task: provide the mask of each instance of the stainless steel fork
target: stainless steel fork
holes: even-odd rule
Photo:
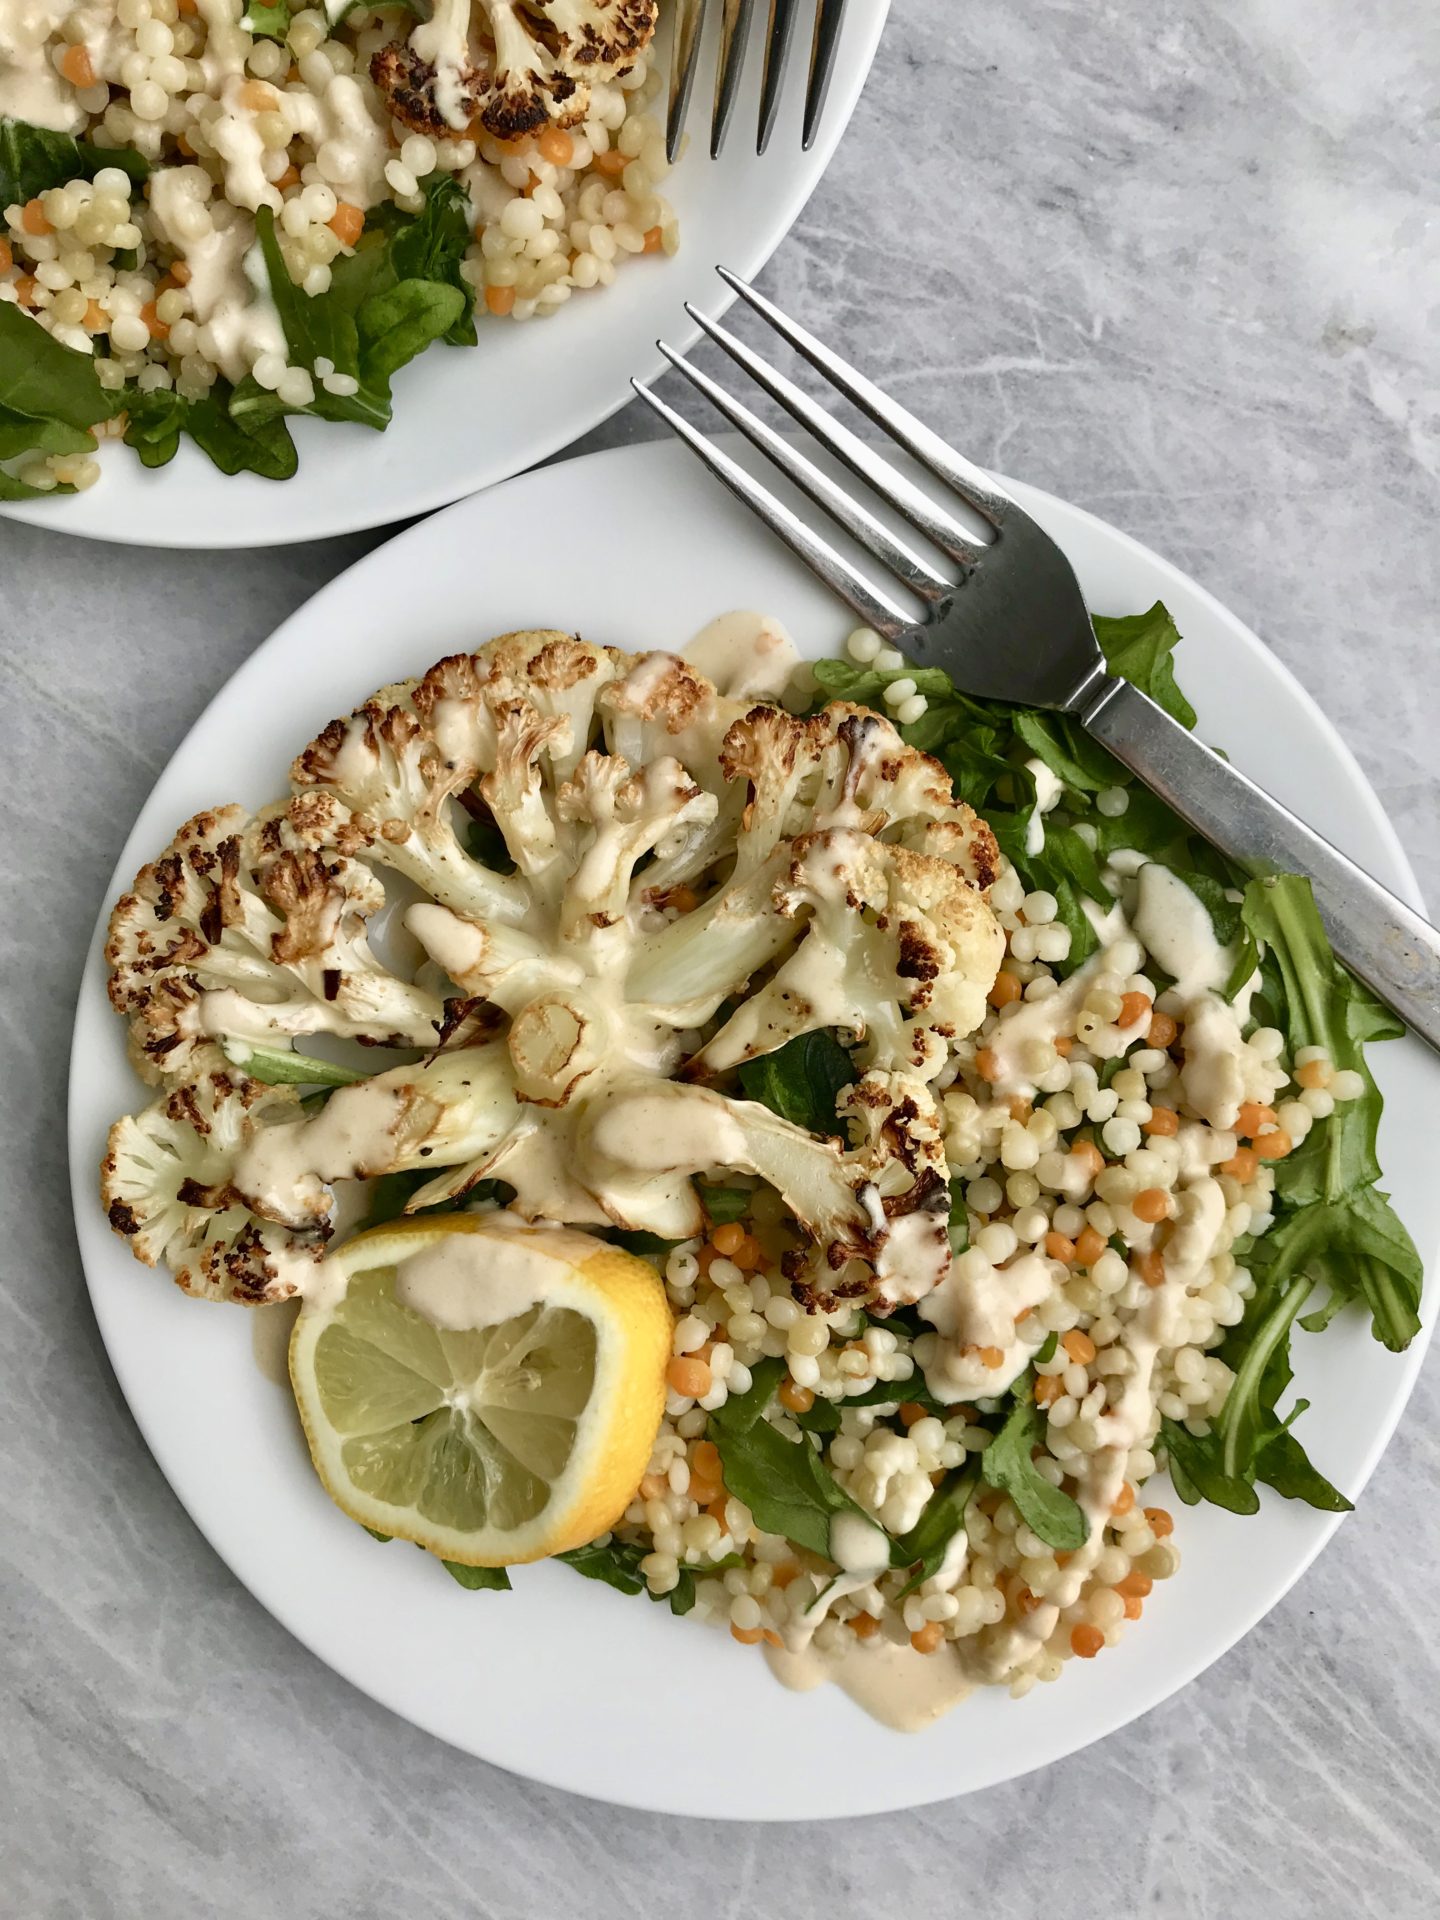
[[[732,117],[747,54],[755,0],[676,0],[667,124],[667,152],[672,163],[676,160],[695,78],[706,20],[719,15],[719,40],[710,145],[711,157],[719,156]],[[799,0],[769,0],[756,152],[763,155],[773,132],[799,13]],[[827,96],[847,0],[814,0],[814,23],[801,140],[806,151],[813,145]]]
[[[844,396],[981,518],[989,533],[977,539],[958,517],[728,330],[689,305],[690,318],[811,435],[951,562],[950,574],[889,530],[867,506],[715,381],[661,341],[665,357],[760,451],[921,603],[921,615],[858,571],[832,544],[651,390],[632,382],[639,397],[868,624],[922,665],[939,665],[969,694],[1069,713],[1203,836],[1249,869],[1307,874],[1337,955],[1423,1039],[1440,1051],[1440,933],[1136,688],[1108,673],[1077,579],[1062,551],[1005,490],[739,277],[721,267],[724,281]]]

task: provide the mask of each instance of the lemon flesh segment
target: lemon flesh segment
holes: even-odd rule
[[[291,1341],[291,1377],[314,1462],[326,1489],[344,1510],[370,1528],[415,1540],[445,1558],[476,1565],[514,1564],[581,1545],[618,1520],[648,1462],[663,1407],[672,1322],[662,1287],[652,1267],[584,1235],[526,1230],[527,1255],[540,1254],[538,1296],[522,1309],[487,1323],[486,1313],[505,1306],[507,1289],[486,1284],[487,1261],[503,1262],[516,1243],[513,1231],[478,1239],[473,1216],[378,1230],[343,1249],[343,1291],[302,1312]],[[461,1298],[475,1326],[441,1326],[403,1300],[405,1260],[448,1240],[468,1261]]]

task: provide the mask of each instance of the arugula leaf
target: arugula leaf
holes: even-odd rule
[[[1057,904],[1056,919],[1069,930],[1071,943],[1067,958],[1056,970],[1067,974],[1098,949],[1098,937],[1081,901],[1088,897],[1106,911],[1115,903],[1102,878],[1096,854],[1072,826],[1048,826],[1039,852],[1030,853],[1027,842],[1027,816],[1005,817],[992,812],[990,820],[1000,846],[1029,890],[1044,888],[1054,894]]]
[[[1374,1336],[1391,1351],[1403,1351],[1418,1330],[1423,1268],[1417,1250],[1383,1193],[1373,1187],[1360,1190],[1341,1202],[1310,1202],[1295,1212],[1285,1212],[1253,1246],[1248,1257],[1252,1273],[1269,1288],[1290,1285],[1293,1276],[1307,1277],[1310,1287],[1327,1286],[1332,1302],[1315,1325],[1327,1324],[1338,1302],[1358,1302],[1369,1309]],[[1244,1332],[1251,1316],[1249,1312],[1222,1349],[1222,1358]]]
[[[755,1368],[751,1389],[710,1415],[707,1432],[720,1453],[725,1487],[751,1510],[758,1526],[830,1560],[830,1527],[835,1516],[851,1513],[873,1526],[874,1522],[839,1485],[807,1440],[791,1441],[763,1417],[784,1370],[779,1360]]]
[[[394,1537],[360,1523],[368,1534],[376,1541],[382,1543],[390,1543]]]
[[[837,1113],[839,1094],[859,1078],[851,1056],[829,1029],[796,1036],[776,1051],[744,1063],[738,1071],[744,1096],[768,1107],[783,1118],[816,1134],[844,1137]]]
[[[517,869],[501,830],[491,814],[486,817],[473,817],[468,821],[466,831],[466,849],[471,857],[494,872],[503,875],[513,874]]]
[[[251,0],[240,20],[240,25],[254,36],[266,38],[283,43],[287,38],[291,23],[289,0],[277,0],[271,5],[268,0]]]
[[[289,1084],[335,1088],[353,1084],[370,1076],[316,1057],[285,1049],[277,1049],[255,1044],[227,1040],[221,1042],[221,1049],[228,1061],[253,1079],[268,1084]]]
[[[12,302],[0,304],[0,460],[14,460],[29,455],[90,452],[97,444],[89,428],[110,417],[121,403],[119,396],[100,386],[92,356],[67,348]],[[0,467],[0,500],[17,500],[75,491],[71,486],[39,489]]]
[[[638,1568],[647,1550],[637,1544],[622,1543],[613,1539],[604,1545],[592,1542],[552,1557],[568,1565],[588,1579],[600,1581],[627,1595],[635,1595],[646,1591],[646,1580]]]
[[[643,1257],[669,1253],[679,1242],[666,1239],[647,1230],[633,1230],[612,1228],[604,1232],[604,1237],[611,1243],[630,1253]]]
[[[149,176],[149,162],[134,148],[101,148],[59,132],[0,115],[0,209],[17,202],[22,204],[43,192],[78,178],[93,179],[100,170],[113,167],[123,169],[136,184]]]
[[[0,406],[13,427],[15,415],[83,430],[111,417],[124,402],[100,384],[92,357],[64,346],[14,303],[0,303]]]
[[[437,171],[425,180],[426,207],[419,216],[402,216],[403,224],[396,226],[390,252],[390,264],[396,278],[450,286],[462,296],[461,310],[443,337],[449,344],[474,345],[478,339],[474,322],[475,290],[459,271],[472,240],[469,198],[453,175]],[[385,217],[392,220],[399,211],[387,203]]]
[[[382,396],[388,407],[392,375],[436,340],[446,338],[465,313],[465,301],[460,289],[427,280],[405,279],[386,292],[371,295],[357,316],[362,372],[362,387]]]
[[[1252,978],[1260,962],[1259,946],[1249,931],[1242,931],[1237,950],[1236,961],[1222,991],[1222,997],[1231,1003]]]
[[[1159,704],[1173,718],[1192,730],[1198,717],[1176,682],[1172,654],[1181,637],[1166,607],[1158,600],[1147,612],[1124,617],[1094,616],[1092,625],[1111,672],[1122,676]]]
[[[1082,1510],[1074,1500],[1039,1475],[1032,1459],[1032,1448],[1043,1443],[1044,1423],[1041,1412],[1027,1392],[1030,1377],[1028,1372],[1022,1376],[1014,1404],[1002,1427],[980,1456],[980,1472],[988,1484],[1008,1494],[1031,1532],[1054,1550],[1074,1551],[1085,1544],[1089,1529]]]
[[[1203,1500],[1238,1514],[1252,1514],[1259,1510],[1259,1498],[1252,1483],[1243,1477],[1226,1473],[1221,1461],[1217,1437],[1213,1432],[1202,1440],[1178,1423],[1165,1418],[1162,1422],[1162,1436],[1168,1458],[1169,1472],[1178,1498],[1188,1505],[1194,1505]]]
[[[1161,862],[1205,905],[1216,940],[1224,947],[1235,941],[1241,930],[1242,920],[1241,905],[1229,898],[1228,894],[1235,890],[1205,872],[1182,869],[1170,862]],[[1239,985],[1249,978],[1248,971]]]
[[[57,421],[36,419],[0,408],[0,461],[32,454],[77,454],[93,450],[96,444],[93,433]]]
[[[931,1496],[915,1526],[895,1541],[895,1554],[907,1564],[914,1564],[914,1570],[898,1597],[902,1599],[939,1571],[952,1539],[963,1526],[966,1510],[981,1477],[980,1460],[973,1456],[961,1466],[951,1471]]]
[[[714,1224],[723,1224],[737,1221],[747,1216],[756,1197],[752,1190],[730,1187],[709,1185],[697,1181],[697,1190],[708,1218]]]
[[[458,1584],[469,1590],[511,1591],[511,1584],[506,1568],[500,1567],[471,1566],[443,1559],[442,1564]]]
[[[680,1617],[692,1610],[696,1600],[696,1574],[708,1575],[742,1563],[740,1555],[730,1555],[700,1568],[680,1567],[678,1585],[667,1594],[652,1593],[639,1566],[650,1550],[641,1544],[623,1542],[613,1539],[603,1546],[593,1542],[579,1548],[553,1556],[587,1578],[599,1581],[627,1595],[645,1594],[653,1601],[668,1603],[672,1613]]]
[[[416,1169],[379,1175],[370,1182],[368,1213],[355,1229],[357,1233],[402,1217],[412,1196],[434,1176],[425,1169]],[[416,1218],[455,1212],[493,1200],[505,1206],[514,1196],[513,1190],[501,1181],[483,1180],[468,1189],[459,1200],[447,1200],[419,1210]]]
[[[1341,967],[1332,952],[1307,881],[1295,876],[1262,876],[1246,885],[1242,921],[1278,974],[1281,1017],[1290,1051],[1309,1045],[1326,1046],[1335,1067],[1361,1072],[1367,1087],[1361,1098],[1341,1104],[1276,1171],[1276,1193],[1289,1204],[1306,1205],[1316,1200],[1338,1201],[1379,1179],[1376,1139],[1382,1102],[1362,1052],[1365,1041],[1398,1036],[1404,1028]]]
[[[826,1436],[834,1435],[840,1430],[842,1403],[824,1398],[817,1395],[809,1409],[800,1413],[793,1413],[791,1417],[803,1432]]]
[[[968,1211],[965,1198],[965,1181],[959,1178],[952,1178],[949,1183],[950,1212],[947,1231],[952,1255],[957,1255],[967,1249],[969,1242]]]
[[[383,429],[392,417],[391,381],[394,373],[428,346],[459,326],[467,310],[467,297],[461,286],[416,278],[399,278],[393,260],[406,235],[393,238],[383,253],[376,243],[355,257],[360,264],[349,273],[334,273],[329,291],[311,297],[291,280],[276,235],[272,210],[262,207],[256,214],[256,231],[291,363],[313,371],[321,358],[358,384],[355,394],[334,395],[317,377],[313,401],[295,410],[251,379],[242,382],[231,399],[231,417],[261,422],[293,410]]]
[[[1034,756],[1038,758],[1068,787],[1088,794],[1129,782],[1131,775],[1076,723],[1063,714],[1015,709],[1012,722],[1019,738]]]
[[[1303,1449],[1287,1427],[1273,1436],[1259,1452],[1256,1477],[1284,1497],[1299,1500],[1317,1509],[1338,1512],[1353,1511],[1353,1504],[1313,1467]],[[1307,1410],[1309,1403],[1300,1399],[1292,1410],[1291,1419]]]
[[[233,410],[234,392],[225,381],[217,381],[205,398],[189,399],[170,389],[147,393],[127,389],[122,397],[127,413],[126,443],[135,449],[145,467],[163,467],[175,456],[182,434],[188,434],[219,470],[230,476],[249,471],[265,479],[282,480],[292,477],[299,463],[294,444],[278,410],[267,417],[250,418]]]

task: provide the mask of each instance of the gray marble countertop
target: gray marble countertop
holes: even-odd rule
[[[117,850],[148,788],[204,702],[274,625],[374,539],[221,556],[128,552],[0,522],[6,941],[0,1405],[5,1535],[0,1551],[0,1912],[26,1918],[225,1916],[620,1916],[678,1905],[697,1915],[867,1916],[959,1907],[1001,1920],[1154,1914],[1169,1920],[1416,1920],[1440,1910],[1440,1688],[1432,1620],[1440,1560],[1440,1376],[1433,1360],[1358,1513],[1288,1599],[1217,1667],[1135,1727],[1035,1778],[907,1816],[791,1830],[685,1823],[612,1810],[537,1788],[452,1752],[364,1700],[284,1634],[217,1561],[167,1490],[118,1395],[85,1300],[63,1171],[66,1055],[80,958]],[[1434,736],[1440,591],[1440,263],[1434,202],[1440,26],[1412,0],[1158,0],[1145,8],[1050,0],[897,0],[881,58],[840,155],[765,283],[977,458],[1079,501],[1177,561],[1261,633],[1340,725],[1397,824],[1432,902],[1440,900]],[[615,444],[648,432],[633,408],[586,444]]]

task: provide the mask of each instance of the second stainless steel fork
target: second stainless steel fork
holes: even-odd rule
[[[1417,1034],[1440,1051],[1440,932],[1136,688],[1108,672],[1077,578],[1062,551],[1007,491],[739,277],[721,268],[722,279],[840,393],[944,486],[941,498],[922,488],[731,332],[690,306],[690,318],[822,445],[949,561],[948,571],[887,528],[868,506],[709,376],[660,341],[668,360],[747,438],[878,563],[891,584],[868,580],[833,544],[651,391],[635,383],[640,398],[862,618],[921,664],[941,666],[967,694],[1067,712],[1210,842],[1254,872],[1287,871],[1308,875],[1335,952]],[[978,538],[953,510],[963,502],[988,530]],[[892,589],[908,589],[923,609],[919,616]]]
[[[676,0],[667,128],[667,150],[672,164],[677,158],[696,73],[703,34],[708,20],[719,15],[719,41],[710,143],[711,157],[718,157],[730,125],[745,65],[756,0]],[[756,146],[757,153],[765,153],[776,121],[802,0],[769,0]],[[807,152],[814,142],[826,101],[847,0],[811,0],[814,8],[811,52],[802,126],[802,146]]]

